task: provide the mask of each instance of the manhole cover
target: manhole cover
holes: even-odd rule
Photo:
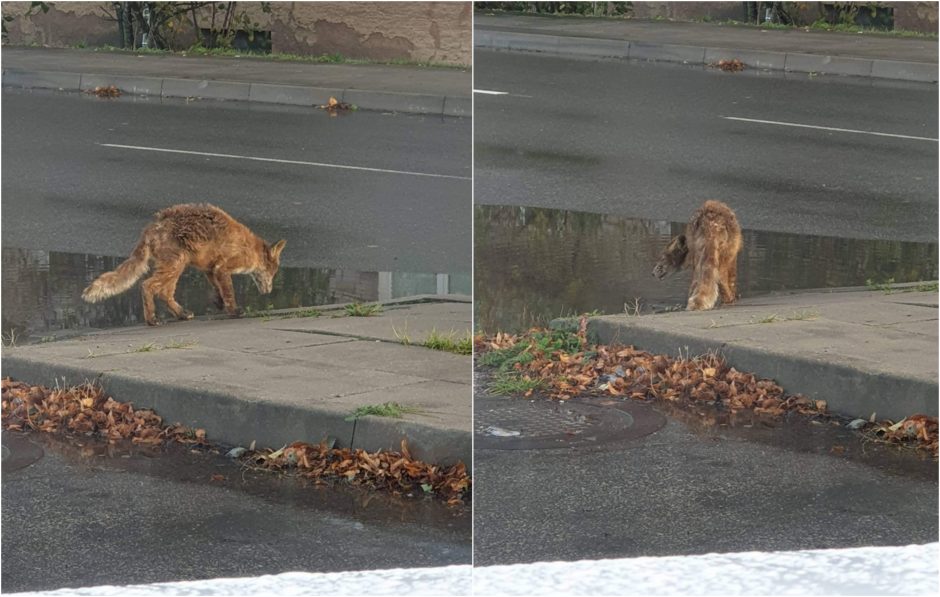
[[[16,435],[5,432],[2,435],[2,473],[9,473],[27,467],[41,458],[44,454],[43,449],[22,435]]]
[[[606,401],[602,404],[595,404],[588,400],[559,401],[511,399],[479,395],[475,399],[474,412],[475,446],[482,449],[533,450],[596,445],[617,440],[632,439],[648,435],[665,425],[665,418],[643,405]]]

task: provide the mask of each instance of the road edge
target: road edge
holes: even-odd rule
[[[99,86],[115,86],[127,95],[140,95],[179,99],[194,98],[315,107],[326,104],[331,96],[364,110],[387,111],[438,116],[472,117],[472,97],[383,91],[347,88],[348,89],[251,82],[161,77],[151,77],[4,68],[2,74],[2,87],[51,89],[63,91],[90,91]]]
[[[851,76],[914,82],[938,83],[938,64],[928,63],[801,53],[643,42],[600,38],[512,32],[481,28],[474,28],[474,47],[493,50],[535,52],[555,55],[671,62],[705,66],[723,60],[739,59],[749,67],[762,70]]]
[[[400,451],[402,439],[406,439],[411,454],[419,460],[433,464],[447,466],[462,462],[470,469],[472,461],[472,431],[438,429],[418,422],[370,416],[349,422],[344,415],[313,407],[305,408],[256,400],[249,396],[208,388],[197,388],[141,380],[130,376],[84,367],[55,364],[7,354],[2,357],[3,376],[33,384],[50,387],[78,385],[90,380],[100,384],[105,393],[120,401],[131,402],[135,408],[152,408],[167,424],[180,423],[189,427],[206,429],[208,440],[226,446],[249,446],[254,440],[259,447],[279,448],[296,441],[315,443],[335,438],[337,447],[360,448],[369,451]]]
[[[759,377],[773,379],[789,393],[800,393],[812,399],[826,400],[830,412],[868,419],[873,412],[880,419],[900,420],[907,416],[920,413],[938,417],[938,384],[906,377],[868,371],[854,367],[717,341],[712,341],[696,336],[650,329],[632,323],[619,316],[589,317],[588,324],[589,333],[596,334],[597,342],[604,344],[627,344],[652,353],[672,355],[680,352],[694,356],[713,352],[721,354],[730,365],[739,370],[753,373]],[[552,327],[565,326],[566,319],[552,321]]]

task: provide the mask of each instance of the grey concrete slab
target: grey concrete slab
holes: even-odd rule
[[[504,33],[502,32],[498,34],[494,33],[494,38],[502,37],[502,40],[497,42],[497,46],[503,46],[511,50],[517,50],[539,52],[557,53],[559,50],[558,45],[559,41],[559,37],[555,36],[530,34],[524,33]]]
[[[443,113],[444,116],[466,117],[472,117],[473,102],[471,97],[448,96],[444,98]]]
[[[26,71],[4,68],[2,76],[2,81],[4,86],[31,88],[46,88],[68,90],[79,90],[81,83],[81,73],[46,71]]]
[[[81,74],[81,87],[82,91],[92,90],[99,86],[104,87],[114,85],[124,94],[135,95],[149,95],[160,96],[162,91],[163,79],[155,77],[141,77],[122,75],[100,74]]]
[[[347,89],[343,91],[342,101],[352,104],[361,109],[424,114],[442,114],[444,106],[444,96],[376,91],[360,89]]]
[[[874,77],[935,83],[938,81],[938,66],[934,63],[922,63],[906,62],[890,60],[873,60],[872,65],[871,76]]]
[[[631,41],[629,59],[675,62],[694,64],[703,64],[705,60],[705,47]]]
[[[630,54],[630,42],[619,40],[612,40],[592,38],[558,37],[556,52],[567,55],[627,59]]]
[[[787,53],[785,69],[788,71],[809,72],[867,77],[872,75],[872,61],[867,59],[861,59],[846,57],[796,53]]]
[[[211,80],[207,79],[199,80],[171,78],[165,78],[162,91],[162,97],[200,98],[245,101],[249,100],[250,83]]]
[[[420,413],[404,415],[409,440],[421,446],[420,456],[431,461],[470,461],[469,447],[471,386],[471,357],[389,342],[356,340],[356,333],[344,334],[343,324],[357,323],[358,317],[333,320],[328,334],[277,329],[270,320],[252,319],[186,322],[155,329],[144,326],[81,336],[70,340],[9,348],[3,352],[3,374],[38,384],[76,384],[97,379],[117,400],[130,401],[138,408],[154,408],[165,420],[205,428],[210,438],[227,444],[246,445],[255,440],[259,445],[276,447],[294,441],[319,441],[329,436],[345,446],[352,442],[354,426],[347,418],[360,406],[394,401],[420,408]],[[401,317],[423,329],[423,318],[436,321],[453,307],[427,303],[409,306]],[[402,437],[387,445],[381,442],[390,436],[386,429],[378,438],[360,430],[356,436],[374,449],[397,449]],[[459,439],[451,443],[437,439],[450,434]],[[469,315],[469,303],[456,303],[461,309]]]
[[[332,338],[334,343],[311,344],[306,346],[296,346],[278,351],[273,355],[305,362],[308,366],[325,368],[342,367],[356,360],[367,362],[374,370],[392,373],[406,371],[411,375],[426,379],[461,384],[469,383],[470,376],[470,363],[467,356],[434,350],[419,346],[404,346],[389,341],[357,340],[351,338],[292,332],[282,332],[298,339],[299,345],[307,335],[316,338]]]
[[[344,335],[398,342],[408,339],[412,344],[418,344],[434,332],[447,335],[452,334],[458,339],[465,336],[472,328],[471,319],[472,307],[469,303],[449,302],[387,307],[377,316],[363,317],[334,317],[327,315],[316,318],[303,318],[269,321],[268,325],[275,329],[330,333],[340,333]]]
[[[313,89],[308,87],[289,85],[278,85],[266,83],[251,83],[248,100],[262,102],[292,105],[311,106],[326,103],[322,98],[315,98]],[[325,98],[328,100],[329,94]]]
[[[601,342],[631,344],[648,351],[669,354],[703,354],[710,351],[720,351],[733,367],[775,380],[788,391],[827,401],[831,410],[849,415],[868,417],[873,411],[882,417],[897,419],[916,413],[938,416],[938,354],[937,313],[921,306],[905,306],[886,299],[891,295],[863,291],[843,293],[801,293],[764,302],[759,298],[744,300],[737,305],[706,312],[681,312],[639,317],[613,316],[591,318],[591,329],[597,331]],[[914,300],[929,293],[906,293]],[[923,333],[911,333],[912,327]]]

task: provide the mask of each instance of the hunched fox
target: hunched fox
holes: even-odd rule
[[[280,255],[287,241],[281,240],[271,246],[221,209],[209,204],[179,204],[156,212],[154,221],[145,227],[130,257],[113,271],[102,274],[83,291],[82,298],[88,302],[95,303],[128,290],[153,267],[154,273],[141,284],[145,322],[150,326],[160,325],[155,313],[155,296],[163,300],[174,317],[184,321],[194,316],[175,301],[174,295],[179,278],[188,265],[204,272],[215,291],[215,305],[235,318],[241,314],[235,302],[231,274],[250,273],[262,295],[271,293],[273,279],[279,267]]]
[[[734,212],[725,204],[719,201],[708,200],[694,214],[684,234],[673,238],[654,267],[653,276],[662,279],[668,274],[688,267],[692,267],[692,279],[687,306],[687,310],[708,310],[714,308],[720,295],[723,304],[731,304],[736,300],[737,258],[743,243],[741,229]]]

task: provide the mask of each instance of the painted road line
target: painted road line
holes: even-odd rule
[[[509,92],[488,90],[474,89],[473,92],[476,93],[492,95],[508,95],[508,93]]]
[[[325,163],[260,157],[174,149],[104,143],[99,143],[100,146],[114,148],[200,156],[268,162],[318,167],[343,169],[372,172],[405,175],[462,180],[472,180],[471,177],[398,170],[339,164]]]
[[[869,131],[839,128],[784,122],[756,119],[725,116],[721,116],[719,117],[727,120],[794,127],[805,128],[838,132],[858,134],[866,134],[871,135],[924,141],[937,142],[939,139],[933,138]]]

